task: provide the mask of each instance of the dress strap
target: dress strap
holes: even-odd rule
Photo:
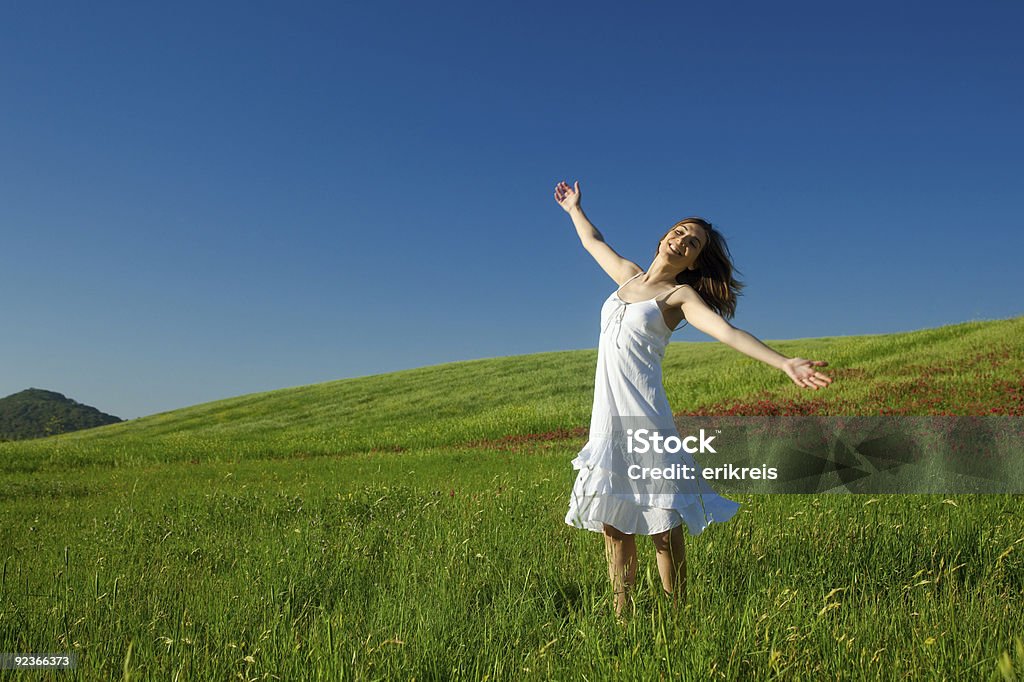
[[[658,296],[657,299],[660,300],[664,300],[671,296],[675,291],[684,286],[690,286],[687,284],[679,284],[667,292]]]
[[[617,293],[623,287],[634,279],[644,274],[644,271],[641,270],[641,271],[626,281],[621,284],[616,291]]]
[[[670,290],[665,294],[656,297],[655,301],[662,301],[666,299],[674,293],[675,291],[684,286],[690,286],[687,284],[680,284]],[[678,326],[674,329],[672,329],[673,333],[687,324],[687,320],[684,318]]]

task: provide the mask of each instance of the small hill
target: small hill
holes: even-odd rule
[[[0,399],[0,440],[21,440],[41,437],[121,422],[120,418],[104,413],[93,407],[79,403],[56,392],[34,388],[30,388]]]

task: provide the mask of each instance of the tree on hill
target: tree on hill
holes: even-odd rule
[[[42,389],[31,388],[0,399],[0,440],[16,440],[42,437],[109,424],[121,422],[120,418],[104,413],[93,407],[79,403],[59,393]]]

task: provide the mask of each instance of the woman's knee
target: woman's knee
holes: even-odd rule
[[[633,538],[632,534],[625,533],[608,524],[603,524],[603,528],[605,537],[616,543],[631,541]]]
[[[671,541],[670,539],[671,531],[666,531],[664,532],[651,535],[651,538],[657,552],[668,552],[671,548]]]
[[[677,552],[684,548],[685,539],[682,532],[682,526],[677,526],[665,532],[651,535],[652,539],[657,552],[671,552],[674,546]]]

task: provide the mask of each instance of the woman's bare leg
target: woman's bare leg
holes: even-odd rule
[[[606,534],[603,536],[605,545],[605,553],[608,566],[608,575],[610,583],[614,589],[615,577],[613,554],[613,546],[611,537]]]
[[[633,586],[637,569],[637,559],[635,539],[633,535],[622,532],[610,525],[604,523],[604,530],[606,541],[606,548],[610,548],[609,557],[609,569],[615,600],[615,610],[617,616],[622,616],[625,609],[630,602],[629,592]]]
[[[685,605],[686,599],[686,570],[685,537],[681,525],[663,533],[652,535],[657,554],[657,564],[665,593],[671,596],[675,605]]]

